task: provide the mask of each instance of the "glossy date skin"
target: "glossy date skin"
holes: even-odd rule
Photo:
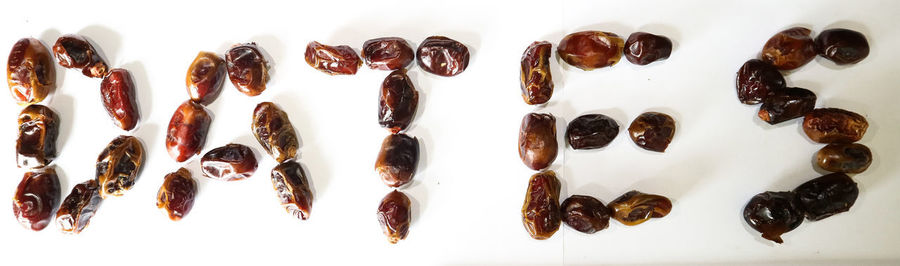
[[[267,153],[280,163],[296,157],[299,147],[299,140],[295,131],[286,113],[273,103],[269,102],[262,102],[254,109],[253,118],[252,130],[257,140]]]
[[[780,244],[784,242],[780,236],[798,227],[803,222],[804,214],[802,206],[796,194],[792,192],[764,192],[756,195],[748,202],[743,211],[743,217],[750,227],[761,233],[763,238],[767,239]]]
[[[383,232],[391,244],[395,244],[400,240],[405,239],[408,234],[409,227],[411,220],[411,203],[408,197],[404,193],[394,190],[384,197],[378,207],[377,218],[382,228]]]
[[[819,143],[850,143],[858,141],[863,137],[868,127],[868,121],[862,116],[853,112],[836,108],[820,108],[810,111],[805,115],[803,123],[803,129],[807,136],[812,140]]]
[[[272,170],[271,175],[272,184],[280,203],[288,213],[301,220],[307,220],[310,216],[313,197],[307,177],[304,170],[300,164],[293,160],[289,160],[281,163]]]
[[[785,87],[786,82],[782,74],[775,67],[770,64],[758,59],[751,59],[744,64],[737,73],[736,84],[738,98],[742,103],[750,105],[761,103],[771,94]]]
[[[802,88],[789,87],[778,90],[765,99],[762,104],[758,113],[758,117],[762,120],[770,124],[776,124],[796,118],[802,117],[807,113],[814,109],[817,98],[813,92]]]
[[[345,45],[331,46],[314,41],[308,44],[305,53],[305,60],[310,66],[324,73],[331,75],[355,75],[362,63],[362,61],[356,53],[350,46]]]
[[[188,99],[177,108],[168,125],[166,140],[166,147],[169,155],[177,162],[183,162],[200,153],[205,143],[208,132],[212,119],[207,110],[201,105]]]
[[[819,167],[827,171],[833,172],[852,173],[859,173],[863,172],[871,165],[873,157],[869,148],[864,145],[856,143],[834,143],[827,145],[819,150],[816,155],[816,162]]]
[[[625,42],[624,51],[624,55],[629,62],[639,65],[646,65],[656,61],[667,59],[671,53],[673,44],[670,39],[664,36],[656,35],[644,32],[637,32],[631,34]]]
[[[821,220],[836,214],[848,211],[853,205],[858,197],[859,191],[857,184],[850,177],[843,173],[832,173],[808,181],[799,186],[794,190],[805,213],[806,218],[813,221]]]
[[[570,65],[586,71],[614,65],[621,59],[624,47],[624,40],[614,33],[598,31],[582,31],[567,35],[562,39],[557,47],[557,53],[561,59]]]
[[[463,72],[467,67],[469,62],[470,56],[468,49],[465,45],[455,40],[442,36],[432,36],[425,39],[419,46],[416,53],[417,62],[420,67],[427,72],[437,75],[446,77],[455,76]]]
[[[870,48],[867,39],[862,33],[847,29],[830,29],[822,32],[816,37],[815,42],[818,55],[830,60],[838,65],[854,64],[859,62],[868,56]]]
[[[239,144],[230,144],[210,150],[201,157],[201,169],[206,177],[217,180],[230,181],[241,180],[251,177],[257,168],[258,164],[254,152],[247,146]]]
[[[386,37],[368,40],[363,44],[362,55],[364,61],[369,68],[380,70],[396,70],[401,69],[409,65],[412,61],[415,55],[412,48],[406,40],[398,37]]]
[[[37,104],[32,104],[23,109],[18,118],[18,135],[16,143],[16,153],[17,163],[19,168],[30,168],[43,167],[47,165],[56,158],[57,149],[56,144],[59,133],[60,125],[60,118],[53,110],[48,107]]]
[[[375,169],[385,184],[390,187],[399,187],[411,182],[416,170],[419,158],[419,144],[417,138],[409,136],[405,134],[391,134],[384,139],[381,149],[377,157],[375,165]]]
[[[101,153],[98,157],[96,167],[96,175],[97,181],[100,187],[100,197],[105,198],[112,196],[122,196],[126,191],[131,189],[137,179],[144,161],[144,149],[138,137],[121,135],[112,140]]]
[[[673,118],[665,114],[656,112],[646,112],[637,117],[628,128],[629,134],[634,143],[640,147],[646,150],[658,152],[664,152],[673,138],[675,133],[675,122]]]
[[[763,61],[771,64],[780,70],[791,70],[796,69],[804,65],[813,60],[816,55],[815,43],[810,36],[811,30],[801,27],[794,27],[780,32],[776,34],[767,41],[762,50],[760,57]]]
[[[71,34],[66,34],[57,39],[53,47],[54,54],[61,67],[81,69],[83,75],[93,78],[102,78],[107,74],[108,66],[104,59],[100,55],[90,42],[81,35]]]
[[[269,79],[268,69],[269,65],[265,57],[261,52],[255,43],[246,43],[233,46],[226,53],[226,68],[229,78],[234,86],[239,91],[248,96],[255,96],[261,94],[266,88],[266,84]]]
[[[23,178],[19,183],[13,198],[13,211],[18,221],[21,225],[34,231],[39,231],[44,229],[51,221],[61,197],[61,193],[59,179],[53,167],[47,167],[26,172]]]
[[[600,231],[608,227],[610,218],[611,210],[605,206],[602,202],[593,197],[581,195],[573,195],[563,201],[560,207],[561,209],[562,221],[570,227],[580,232],[590,234]]]
[[[40,40],[32,38],[24,38],[19,40],[14,44],[9,56],[7,63],[7,77],[9,89],[14,100],[20,105],[26,105],[41,102],[55,89],[56,83],[55,67],[52,61],[52,57],[49,51]]]
[[[530,178],[522,210],[522,221],[525,228],[532,238],[539,240],[549,239],[559,228],[561,223],[561,216],[559,202],[560,191],[561,185],[554,172],[549,170],[535,174]]]
[[[619,126],[615,120],[605,115],[599,114],[586,114],[576,118],[569,123],[566,132],[566,140],[573,149],[580,150],[601,148],[607,146],[617,135],[619,130]]]
[[[186,77],[186,87],[191,100],[204,105],[209,105],[218,97],[222,90],[226,76],[226,65],[224,60],[214,53],[208,52],[200,52],[189,66]]]
[[[405,69],[401,69],[392,72],[386,77],[381,86],[379,101],[379,109],[378,120],[380,125],[393,133],[397,133],[406,129],[409,125],[415,115],[418,104],[418,93],[414,86]]]
[[[634,226],[650,220],[652,218],[661,218],[666,216],[672,209],[672,204],[670,200],[663,196],[651,194],[647,194],[633,190],[626,193],[612,201],[608,205],[613,218],[625,225]]]
[[[78,234],[88,226],[91,218],[95,215],[101,203],[102,199],[99,192],[100,188],[96,180],[91,179],[75,186],[67,197],[63,200],[61,205],[56,214],[56,220],[61,230],[65,233],[74,234]]]
[[[525,165],[534,170],[540,170],[549,167],[556,158],[558,151],[558,143],[556,137],[556,120],[551,114],[529,113],[523,118],[519,132],[518,147],[519,155]]]
[[[554,85],[552,79],[549,59],[551,54],[551,43],[544,41],[537,41],[527,47],[521,58],[520,79],[520,87],[522,92],[522,96],[526,104],[533,105],[544,104],[552,97]]]
[[[108,75],[104,77],[101,83],[101,91],[102,101],[106,111],[117,127],[127,131],[134,129],[140,119],[140,115],[137,102],[134,82],[131,73],[124,69],[117,68],[109,71]]]
[[[165,210],[171,221],[179,221],[191,211],[197,192],[197,185],[195,180],[191,177],[191,173],[186,168],[179,168],[176,172],[170,173],[165,176],[164,181],[157,194],[157,208]]]

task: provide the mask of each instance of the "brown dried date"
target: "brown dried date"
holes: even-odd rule
[[[583,233],[592,234],[608,227],[611,212],[609,208],[604,205],[601,201],[593,197],[581,195],[573,195],[566,199],[561,205],[561,209],[562,221],[572,228]]]
[[[432,36],[425,39],[419,46],[416,53],[417,61],[418,65],[425,71],[436,75],[448,77],[457,75],[463,72],[468,66],[470,55],[467,47],[463,44],[455,40],[442,36]]]
[[[396,37],[385,37],[368,40],[363,44],[362,55],[364,61],[371,69],[386,70],[397,70],[405,67],[411,63],[415,55],[411,47],[406,40]]]
[[[562,39],[557,47],[557,53],[561,59],[570,65],[586,71],[614,65],[620,60],[623,53],[624,44],[624,40],[614,33],[598,31],[582,31],[567,35]]]
[[[159,190],[157,196],[157,207],[166,211],[171,221],[179,221],[191,211],[197,192],[197,185],[195,180],[191,177],[191,173],[186,168],[180,168],[175,172],[167,174],[162,185]]]
[[[865,133],[868,127],[868,121],[862,116],[853,112],[836,108],[820,108],[810,111],[805,115],[803,123],[803,129],[807,136],[812,140],[819,143],[849,143],[859,141]]]
[[[540,170],[546,168],[552,164],[556,157],[558,152],[558,143],[556,137],[556,120],[551,114],[529,113],[523,118],[519,132],[518,147],[519,155],[525,165],[534,170]]]
[[[273,187],[280,202],[287,212],[298,219],[305,220],[309,218],[313,201],[313,197],[307,177],[301,165],[292,159],[281,163],[272,170],[271,177]]]
[[[16,143],[16,155],[18,167],[23,168],[29,168],[42,167],[47,165],[56,158],[56,141],[59,134],[60,122],[59,116],[51,109],[45,106],[37,104],[32,104],[23,109],[18,118],[18,137]]]
[[[800,202],[794,192],[764,192],[756,195],[748,202],[743,211],[744,218],[748,225],[755,230],[762,233],[762,237],[780,244],[783,243],[781,235],[794,229],[800,225],[803,221],[804,213]]]
[[[273,103],[269,102],[263,102],[258,104],[254,111],[252,129],[254,135],[260,144],[266,151],[271,156],[280,163],[295,157],[299,148],[299,141],[296,133],[286,113]]]
[[[255,154],[249,147],[239,144],[229,144],[209,151],[201,157],[201,169],[206,177],[217,180],[230,181],[245,179],[251,177],[257,168],[258,163]]]
[[[610,210],[613,218],[625,225],[634,226],[650,220],[652,218],[661,218],[666,216],[672,210],[672,204],[670,200],[663,196],[651,194],[647,194],[634,190],[632,190],[617,198],[607,205]]]
[[[53,167],[47,167],[26,172],[19,184],[13,198],[13,211],[19,223],[25,227],[35,231],[39,231],[45,228],[50,222],[60,200],[61,194],[59,179]]]
[[[166,145],[168,153],[176,162],[183,162],[195,155],[200,153],[206,141],[207,134],[211,123],[211,118],[207,110],[201,105],[188,99],[177,108],[170,121],[167,128]]]
[[[12,96],[17,103],[21,105],[33,104],[44,100],[55,87],[56,76],[55,75],[55,68],[49,51],[40,40],[32,38],[24,38],[17,41],[14,45],[9,55],[7,69],[7,75],[8,85]]]
[[[131,75],[127,70],[117,68],[109,71],[108,75],[104,77],[101,83],[101,92],[103,104],[107,112],[112,119],[115,125],[127,131],[135,128],[140,118],[138,107],[136,100],[135,87],[133,79]]]
[[[261,94],[266,88],[266,84],[269,79],[268,69],[269,67],[268,62],[255,43],[246,43],[233,46],[226,53],[226,67],[229,78],[234,86],[239,91],[248,96],[255,96]]]
[[[207,105],[212,103],[218,96],[221,92],[224,82],[226,74],[225,61],[214,53],[208,52],[200,52],[189,66],[186,77],[186,87],[189,95],[192,100],[201,104]]]
[[[414,116],[416,112],[418,101],[418,93],[409,77],[407,76],[405,68],[391,72],[385,79],[382,84],[380,92],[378,121],[381,126],[388,129],[393,133],[397,133],[407,128]]]
[[[106,198],[110,196],[122,196],[126,190],[130,190],[135,183],[142,166],[143,162],[144,149],[138,137],[121,135],[112,140],[98,157],[96,167],[96,174],[97,180],[101,188],[100,193],[101,197]]]
[[[395,244],[400,240],[405,239],[408,234],[409,227],[411,219],[411,203],[408,197],[404,193],[394,190],[384,197],[378,207],[377,217],[385,235],[391,244]]]
[[[676,127],[674,119],[668,115],[656,112],[647,112],[638,116],[631,124],[628,129],[630,137],[636,145],[646,150],[660,152],[664,152],[674,136]]]
[[[97,78],[103,78],[107,73],[108,67],[105,61],[89,41],[81,35],[71,34],[66,34],[57,39],[53,47],[53,51],[60,65],[66,68],[77,68],[82,70],[82,74],[88,77]]]
[[[376,160],[375,169],[385,184],[390,187],[400,187],[410,182],[414,175],[417,167],[419,156],[419,144],[417,139],[404,134],[391,134],[384,139],[381,149]]]
[[[781,70],[792,70],[802,66],[813,60],[816,55],[815,43],[810,36],[811,30],[801,27],[794,27],[780,32],[776,34],[767,41],[762,50],[760,57],[763,61],[771,64]]]
[[[776,91],[764,100],[758,113],[760,119],[770,124],[775,124],[801,117],[815,108],[816,96],[813,92],[806,89],[793,87],[788,87]]]
[[[629,36],[625,43],[624,54],[627,60],[634,64],[641,65],[646,65],[659,60],[667,59],[671,53],[673,45],[670,39],[664,36],[656,35],[644,32],[635,32]]]
[[[785,79],[778,69],[768,63],[758,59],[751,59],[744,64],[737,73],[736,84],[738,99],[745,104],[757,104],[762,102],[772,93],[785,87]]]
[[[546,103],[552,96],[554,86],[552,79],[549,59],[551,54],[551,43],[544,41],[536,41],[527,47],[521,58],[520,81],[520,87],[522,92],[522,96],[525,102],[530,105],[534,105]]]
[[[566,132],[566,140],[573,149],[595,149],[607,146],[616,136],[619,130],[619,126],[616,121],[606,115],[598,114],[586,114],[576,118],[569,123]]]
[[[559,229],[561,222],[561,216],[559,202],[559,198],[561,185],[554,172],[549,170],[535,174],[530,178],[522,210],[522,220],[525,228],[532,238],[539,240],[548,239]]]
[[[816,155],[816,162],[818,166],[827,171],[833,172],[852,173],[860,173],[865,171],[872,162],[873,157],[869,148],[864,145],[856,143],[834,143],[827,145],[819,150]]]
[[[102,200],[99,192],[100,188],[96,180],[91,179],[82,183],[75,185],[69,195],[65,198],[56,214],[56,221],[62,231],[66,233],[77,234],[89,225],[91,219],[96,213]]]
[[[868,56],[870,48],[866,37],[861,33],[847,29],[831,29],[821,32],[815,39],[816,48],[819,55],[839,65],[854,64],[859,62]]]
[[[362,62],[357,54],[350,46],[345,45],[331,46],[314,41],[308,44],[305,54],[305,60],[311,67],[330,75],[354,75],[362,64]]]
[[[799,186],[794,190],[807,219],[814,221],[821,220],[836,214],[848,211],[853,205],[858,197],[859,191],[857,184],[850,177],[843,173],[832,173],[811,180],[804,183]]]

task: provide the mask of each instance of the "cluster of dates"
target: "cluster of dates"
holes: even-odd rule
[[[737,73],[736,83],[738,99],[745,104],[762,104],[758,113],[760,119],[770,124],[776,124],[803,116],[802,128],[811,141],[826,144],[815,156],[815,163],[822,169],[833,173],[810,180],[792,191],[780,192],[765,192],[755,195],[746,205],[743,212],[744,219],[750,226],[761,233],[763,238],[779,243],[783,242],[781,235],[798,227],[805,218],[814,221],[820,220],[835,214],[848,211],[855,202],[859,192],[857,184],[847,175],[864,172],[872,162],[872,154],[868,147],[857,143],[864,135],[868,127],[868,122],[862,115],[838,108],[815,108],[816,94],[806,89],[787,86],[781,71],[794,70],[813,60],[817,54],[839,65],[854,64],[864,59],[869,53],[868,41],[863,34],[849,29],[831,29],[823,31],[813,40],[810,29],[795,27],[780,32],[769,39],[763,48],[759,59],[752,59],[746,62]]]

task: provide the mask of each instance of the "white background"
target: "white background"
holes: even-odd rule
[[[9,204],[0,204],[0,264],[155,264],[171,262],[178,264],[316,265],[321,264],[513,264],[817,262],[897,262],[900,257],[900,185],[896,154],[900,153],[900,101],[898,65],[900,1],[873,1],[487,1],[328,1],[285,3],[262,1],[161,2],[83,1],[5,1],[0,18],[0,51],[7,52],[18,38],[33,36],[51,46],[61,34],[80,33],[96,42],[112,66],[130,69],[136,80],[142,120],[134,134],[143,140],[148,155],[139,181],[124,197],[106,199],[89,227],[78,236],[63,235],[55,224],[38,233],[23,229],[14,218]],[[810,27],[815,32],[844,26],[865,33],[871,45],[870,56],[856,66],[838,67],[820,57],[786,77],[789,85],[807,88],[818,94],[817,106],[846,108],[866,116],[871,126],[861,142],[871,148],[876,159],[867,172],[853,177],[860,185],[860,197],[851,211],[819,222],[805,222],[778,246],[763,240],[742,221],[741,210],[752,195],[767,190],[788,190],[818,175],[810,158],[821,146],[806,139],[796,119],[772,127],[756,119],[757,107],[740,104],[735,95],[734,74],[745,61],[756,56],[767,39],[776,32],[795,25]],[[420,138],[422,157],[412,185],[403,190],[413,201],[413,221],[408,238],[396,245],[389,245],[374,218],[378,202],[388,191],[373,170],[374,158],[387,131],[376,124],[377,89],[388,72],[362,68],[356,76],[328,76],[308,66],[302,57],[307,43],[314,40],[333,45],[346,44],[358,50],[367,38],[401,36],[416,45],[429,35],[445,35],[468,45],[472,56],[467,71],[450,79],[428,74],[415,65],[409,70],[420,94],[419,109],[409,134]],[[202,177],[196,158],[187,165],[200,185],[193,211],[181,222],[172,222],[155,207],[155,196],[165,174],[182,167],[168,156],[164,147],[165,128],[176,107],[188,97],[184,88],[185,70],[200,50],[222,53],[234,43],[254,41],[274,58],[272,79],[263,95],[251,98],[239,93],[229,82],[209,109],[215,115],[204,151],[233,142],[252,146],[261,162],[254,177],[240,182],[217,182]],[[564,147],[552,167],[563,181],[562,195],[587,194],[607,202],[632,189],[669,196],[675,203],[671,215],[630,228],[613,221],[608,229],[589,236],[563,226],[549,241],[533,241],[521,226],[520,210],[531,171],[522,164],[515,149],[520,118],[535,110],[556,115],[560,137],[567,122],[581,114],[599,112],[618,120],[622,131],[607,148],[579,153]],[[547,40],[556,45],[565,34],[580,30],[605,30],[624,37],[638,30],[669,36],[675,43],[671,59],[641,67],[623,60],[613,67],[587,72],[552,62],[556,90],[548,106],[537,109],[522,102],[517,78],[520,54],[532,41]],[[56,166],[66,195],[76,183],[93,178],[96,156],[113,137],[124,133],[113,125],[99,102],[99,81],[57,66],[59,87],[47,103],[63,118]],[[274,101],[287,111],[302,140],[300,159],[307,168],[316,194],[310,221],[290,217],[277,202],[268,175],[275,162],[261,150],[249,131],[252,108],[261,101]],[[647,110],[662,111],[676,118],[678,130],[666,153],[650,153],[635,146],[624,132],[632,118]],[[0,199],[10,199],[23,173],[15,167],[14,144],[19,107],[10,99],[0,102],[0,163],[6,178],[0,178]]]

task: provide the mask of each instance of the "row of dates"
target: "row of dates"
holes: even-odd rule
[[[311,67],[331,75],[352,75],[356,73],[364,61],[371,69],[386,70],[396,70],[403,69],[412,62],[414,56],[419,66],[427,72],[441,76],[454,76],[463,72],[468,66],[470,55],[467,47],[458,41],[442,36],[432,36],[427,38],[419,45],[414,54],[411,46],[404,39],[396,37],[387,37],[374,39],[366,41],[361,50],[362,60],[350,46],[345,45],[329,46],[315,41],[308,43],[305,54],[305,60]]]

